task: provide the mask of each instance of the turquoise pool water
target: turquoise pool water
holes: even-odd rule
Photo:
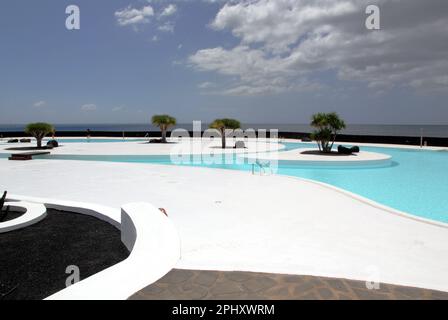
[[[388,206],[420,217],[448,223],[448,152],[410,149],[371,147],[362,147],[362,150],[387,154],[392,156],[393,163],[382,167],[350,167],[330,168],[323,166],[301,166],[297,164],[287,164],[280,162],[277,174],[299,177],[327,183],[362,196]],[[161,164],[174,164],[169,156],[75,156],[49,156],[53,159],[88,160],[95,161],[130,162]],[[181,165],[251,171],[253,165],[246,163],[239,163],[234,159],[227,164],[225,159],[220,163],[209,164],[200,159],[184,159]],[[310,144],[292,143],[286,143],[286,150],[310,147]]]
[[[89,139],[85,138],[75,138],[73,139],[58,139],[56,140],[60,143],[108,143],[112,142],[116,143],[123,142],[129,142],[144,141],[144,139],[119,139],[121,138],[113,139],[109,139],[93,138]],[[51,140],[49,139],[44,139],[45,142]]]
[[[362,150],[387,154],[392,156],[393,164],[382,168],[341,168],[337,169],[315,168],[302,168],[283,166],[279,166],[279,174],[295,176],[315,180],[333,185],[396,209],[425,218],[448,223],[448,152],[440,151],[416,150],[393,148],[363,147]]]

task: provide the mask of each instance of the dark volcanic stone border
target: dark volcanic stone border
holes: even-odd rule
[[[379,290],[370,290],[366,288],[366,282],[341,279],[307,276],[242,272],[200,271],[192,270],[173,270],[157,282],[145,288],[134,295],[129,299],[138,300],[199,300],[203,299],[210,300],[238,300],[242,299],[249,300],[374,300],[392,300],[439,299],[448,300],[448,292],[444,292],[385,284],[381,284]]]
[[[78,214],[62,212],[54,210],[47,210],[47,217],[39,223],[20,230],[14,231],[0,235],[0,295],[14,290],[3,299],[13,300],[24,299],[42,299],[65,288],[65,283],[69,274],[65,274],[67,266],[74,265],[79,266],[81,280],[86,278],[127,258],[129,253],[121,241],[121,235],[119,230],[108,223],[90,216]]]

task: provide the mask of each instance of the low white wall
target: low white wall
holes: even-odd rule
[[[56,300],[125,300],[136,292],[160,279],[172,269],[180,258],[180,239],[176,229],[170,220],[156,207],[147,203],[133,203],[124,205],[120,211],[112,208],[91,204],[26,197],[15,196],[10,198],[44,203],[47,208],[70,211],[76,213],[90,215],[111,223],[121,229],[122,241],[131,253],[127,259],[52,295],[45,299]]]
[[[43,204],[46,208],[70,212],[92,216],[101,220],[109,223],[120,229],[121,213],[119,209],[111,208],[111,207],[94,204],[81,202],[69,201],[45,198],[33,197],[17,195],[12,195],[7,198],[8,201],[23,201],[31,203]]]
[[[20,202],[7,200],[4,205],[4,207],[10,206],[10,211],[25,212],[21,216],[15,219],[0,223],[0,233],[4,233],[24,228],[34,224],[40,221],[45,218],[46,214],[46,209],[44,205],[36,203]]]
[[[155,207],[146,203],[133,203],[122,206],[122,237],[127,247],[132,250],[130,255],[126,260],[92,276],[49,297],[46,299],[67,300],[80,299],[84,300],[107,299],[126,299],[133,294],[167,274],[175,265],[180,257],[180,241],[176,229],[169,219]]]

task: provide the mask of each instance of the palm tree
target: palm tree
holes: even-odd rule
[[[55,131],[53,125],[46,123],[31,123],[27,125],[25,129],[25,133],[29,134],[35,138],[37,142],[37,147],[40,148],[42,147],[42,139],[47,135]]]
[[[226,147],[226,135],[225,131],[226,129],[230,129],[235,130],[241,128],[241,125],[239,121],[234,119],[230,119],[224,118],[226,119],[217,119],[212,122],[212,124],[210,124],[210,128],[215,129],[216,129],[220,132],[222,140],[222,148],[225,149]]]
[[[154,115],[151,120],[153,125],[159,127],[161,131],[162,135],[161,143],[167,143],[166,137],[167,129],[172,126],[176,125],[177,122],[175,118],[168,115]]]
[[[319,148],[319,150],[325,153],[330,153],[334,144],[338,132],[346,127],[345,122],[339,118],[338,114],[333,112],[334,113],[317,113],[312,116],[311,126],[315,127],[317,130],[312,133],[312,139],[317,141]]]

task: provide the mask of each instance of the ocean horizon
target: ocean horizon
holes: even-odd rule
[[[360,124],[348,124],[346,129],[341,131],[341,134],[356,135],[402,136],[419,136],[422,134],[427,137],[448,137],[448,125],[398,125]],[[149,124],[54,124],[56,131],[75,131],[84,132],[88,129],[92,131],[129,132],[136,132],[157,131],[157,128]],[[242,124],[243,129],[253,128],[254,129],[276,129],[282,132],[301,132],[308,133],[314,130],[307,124]],[[0,124],[0,132],[23,132],[26,124]],[[192,123],[180,123],[173,128],[182,128],[188,130],[192,130]],[[207,128],[209,124],[202,122],[202,130]]]

